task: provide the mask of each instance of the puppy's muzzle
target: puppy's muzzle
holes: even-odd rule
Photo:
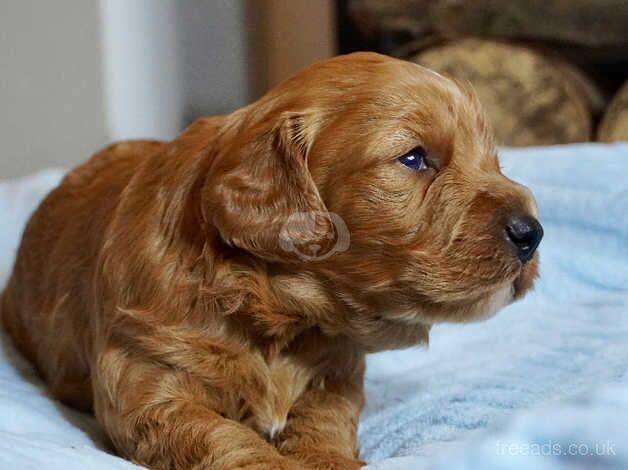
[[[507,221],[505,229],[506,237],[514,252],[522,263],[527,263],[533,256],[543,236],[543,228],[536,218],[526,215],[517,214],[511,215]]]

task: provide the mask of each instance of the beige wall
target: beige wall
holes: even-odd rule
[[[106,141],[106,134],[102,99],[98,7],[97,1],[75,0],[0,0],[0,178],[22,175],[41,168],[53,166],[69,166],[82,160]]]
[[[197,115],[227,112],[260,95],[301,67],[334,54],[333,0],[190,0],[186,3],[172,0],[173,12],[169,14],[163,0],[153,8],[150,0],[0,0],[0,178],[14,177],[52,166],[69,168],[82,161],[112,138],[139,137],[170,138],[161,128],[178,128],[182,115],[185,122]],[[172,45],[150,40],[151,31],[160,27],[160,20],[174,25]],[[110,11],[100,5],[120,7],[122,18],[105,16],[105,44],[101,47],[101,13]],[[180,78],[160,83],[173,74],[149,73],[156,65],[181,71]],[[131,42],[141,49],[138,60],[132,59],[133,68],[123,65]],[[133,13],[152,24],[131,27],[128,18]],[[103,50],[109,60],[114,53],[114,61],[108,60],[103,74]],[[142,8],[150,8],[154,17],[146,17]],[[104,100],[103,76],[107,77],[107,92]],[[125,93],[111,93],[117,83]],[[156,91],[149,99],[144,96],[150,90]],[[157,118],[172,122],[154,122]],[[148,54],[152,43],[154,55]],[[170,95],[182,98],[167,100]],[[160,80],[148,81],[156,75]]]

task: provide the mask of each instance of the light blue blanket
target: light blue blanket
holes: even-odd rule
[[[584,145],[503,151],[502,166],[507,175],[526,184],[536,196],[546,235],[541,245],[541,277],[534,292],[487,322],[465,325],[445,325],[433,328],[429,350],[408,350],[371,356],[367,376],[368,402],[359,433],[363,456],[372,463],[396,456],[413,456],[376,465],[372,468],[537,468],[592,467],[628,468],[628,262],[628,144],[618,145]]]
[[[503,151],[502,165],[507,175],[528,185],[536,195],[546,236],[541,246],[541,278],[534,292],[487,322],[464,325],[445,325],[434,327],[429,348],[383,353],[369,357],[367,377],[367,405],[360,426],[361,453],[374,469],[628,468],[628,247],[628,144],[619,145],[583,145]],[[42,386],[30,369],[3,340],[5,347],[0,349],[0,469],[95,469],[135,467],[98,449],[101,442],[93,419],[72,411],[48,399]],[[23,223],[41,196],[57,182],[62,172],[50,171],[21,180],[0,183],[0,286],[8,272]]]

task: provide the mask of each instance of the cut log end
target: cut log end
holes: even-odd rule
[[[411,59],[415,62],[458,80],[469,82],[475,89],[492,125],[498,144],[512,146],[544,145],[588,141],[592,132],[592,121],[588,93],[571,73],[566,73],[564,63],[528,48],[500,42],[474,39],[467,39],[425,50]]]
[[[613,99],[610,104],[600,124],[598,131],[598,140],[604,142],[628,141],[628,80]]]

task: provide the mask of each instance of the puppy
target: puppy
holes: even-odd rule
[[[0,300],[3,324],[19,349],[33,362],[56,398],[72,406],[93,411],[120,455],[153,469],[355,469],[364,464],[358,459],[356,428],[363,401],[365,353],[425,343],[432,323],[483,319],[528,291],[537,272],[536,248],[542,235],[531,193],[502,175],[486,120],[472,91],[417,65],[370,53],[359,53],[335,58],[306,68],[256,102],[227,116],[200,118],[172,142],[134,141],[111,145],[68,174],[38,208],[26,228],[11,278]]]

